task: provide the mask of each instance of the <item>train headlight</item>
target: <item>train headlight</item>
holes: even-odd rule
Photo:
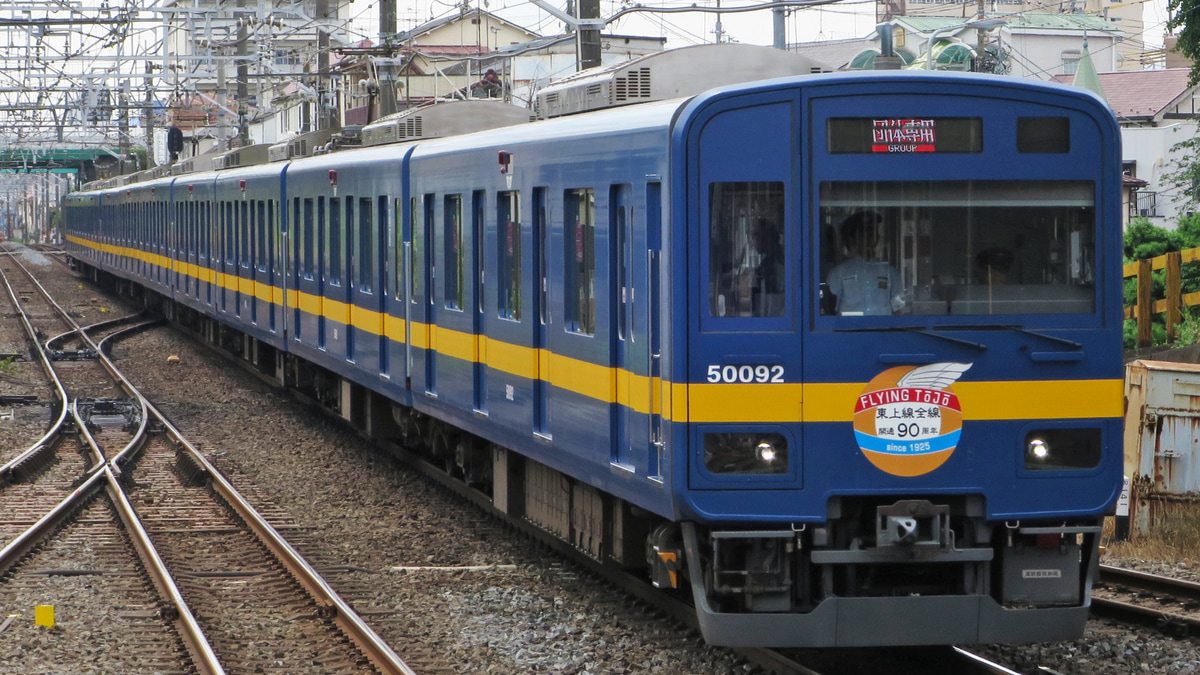
[[[1047,459],[1049,455],[1049,449],[1044,440],[1037,438],[1033,438],[1027,442],[1027,453],[1030,459],[1034,461],[1043,461]]]
[[[1056,429],[1033,430],[1026,435],[1024,462],[1025,469],[1030,471],[1091,469],[1099,466],[1102,456],[1102,438],[1100,429],[1060,428]]]
[[[706,470],[713,474],[783,474],[788,472],[788,450],[787,439],[780,433],[705,433],[704,438],[704,462]]]

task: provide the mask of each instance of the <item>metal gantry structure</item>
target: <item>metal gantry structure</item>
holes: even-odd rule
[[[0,214],[0,233],[7,237],[51,233],[55,208],[42,198],[96,176],[95,169],[107,163],[127,172],[165,163],[153,153],[165,145],[166,127],[190,116],[194,126],[223,147],[247,142],[249,125],[266,120],[300,97],[307,101],[302,131],[335,127],[337,86],[331,76],[330,53],[362,53],[386,63],[406,48],[397,27],[397,0],[383,0],[352,10],[350,0],[14,0],[0,3]],[[580,67],[599,64],[600,29],[626,14],[641,12],[693,12],[784,11],[825,4],[838,0],[766,0],[736,7],[696,5],[651,7],[622,2],[617,13],[603,18],[599,0],[575,0],[573,15],[555,9],[556,1],[530,0],[550,16],[559,17],[578,38]],[[367,32],[354,30],[354,20],[378,11],[378,20]],[[460,0],[446,6],[466,12],[472,3],[485,4],[484,0]],[[366,37],[371,47],[356,50]]]
[[[328,71],[329,38],[347,43],[336,10],[349,0],[49,0],[35,2],[19,1],[0,4],[0,236],[37,239],[52,231],[58,197],[95,166],[112,162],[146,168],[157,129],[161,134],[172,106],[193,106],[197,100],[220,112],[216,131],[234,137],[247,124],[249,103],[260,112],[269,107],[270,92],[284,87],[304,71]],[[288,49],[282,58],[276,48],[283,43]],[[226,88],[226,73],[232,74],[232,85]]]
[[[0,168],[26,169],[31,165],[57,161],[70,162],[98,150],[115,156],[150,146],[155,127],[162,127],[168,108],[197,95],[230,114],[232,127],[244,122],[246,102],[258,102],[258,109],[268,104],[263,94],[297,79],[302,67],[320,73],[328,70],[329,39],[343,43],[353,39],[342,34],[345,26],[337,20],[337,11],[347,0],[50,0],[40,3],[2,3],[0,11]],[[276,45],[289,41],[289,52],[281,69]],[[228,93],[224,81],[227,71],[233,75]],[[206,92],[197,88],[197,82],[212,83]]]

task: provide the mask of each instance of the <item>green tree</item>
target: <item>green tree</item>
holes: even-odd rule
[[[1180,216],[1176,230],[1169,231],[1151,224],[1148,219],[1140,218],[1131,221],[1124,234],[1123,251],[1126,263],[1160,256],[1166,253],[1200,247],[1200,215]],[[1177,344],[1190,344],[1200,338],[1200,308],[1192,307],[1184,309],[1182,326],[1179,332]],[[1181,270],[1181,292],[1185,294],[1200,291],[1200,263],[1184,264]],[[1155,345],[1165,344],[1167,335],[1164,314],[1157,314],[1152,321],[1152,340]],[[1165,298],[1166,289],[1164,269],[1152,272],[1152,297],[1156,299]],[[1124,332],[1124,342],[1127,349],[1136,347],[1137,335],[1136,320],[1125,321]],[[1134,306],[1137,301],[1136,278],[1128,278],[1124,284],[1124,301],[1126,306]]]
[[[1185,199],[1185,206],[1200,204],[1200,147],[1200,135],[1173,145],[1171,151],[1176,160],[1171,169],[1164,174],[1163,178],[1166,183],[1177,190]]]
[[[1168,252],[1181,250],[1182,235],[1177,232],[1170,232],[1154,225],[1147,218],[1137,218],[1130,222],[1123,237],[1123,252],[1126,263],[1161,256]],[[1160,314],[1153,317],[1151,327],[1153,344],[1163,344],[1166,340],[1165,315]],[[1137,320],[1131,319],[1124,322],[1124,348],[1129,349],[1137,348]],[[1135,306],[1137,302],[1137,285],[1136,276],[1124,280],[1124,306]],[[1163,270],[1152,272],[1152,297],[1157,298],[1165,297],[1165,274]]]
[[[1167,8],[1170,17],[1167,23],[1168,30],[1176,33],[1177,37],[1176,49],[1192,60],[1192,67],[1190,73],[1190,84],[1194,85],[1200,81],[1200,13],[1200,0],[1169,0]]]

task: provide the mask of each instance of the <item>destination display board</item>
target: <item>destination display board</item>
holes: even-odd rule
[[[982,153],[982,118],[895,117],[869,117],[865,118],[829,118],[827,125],[827,145],[829,154],[902,154],[925,153]]]

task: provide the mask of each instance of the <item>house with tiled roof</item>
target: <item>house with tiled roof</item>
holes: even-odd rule
[[[984,32],[966,25],[976,19],[947,16],[896,16],[880,26],[891,26],[893,49],[910,68],[922,68],[930,41],[936,41],[934,68],[984,71],[1045,80],[1060,74],[1070,75],[1075,72],[1086,44],[1098,72],[1116,71],[1123,61],[1116,49],[1125,37],[1121,29],[1103,17],[1079,14],[1049,14],[1028,13],[1019,15],[1001,15],[987,18],[1002,25]],[[842,69],[852,69],[871,62],[846,53],[852,49],[879,51],[880,36],[877,29],[863,40],[826,41],[793,45],[790,49],[830,64],[839,63]],[[979,46],[986,43],[990,64],[985,68],[978,68],[974,62]],[[947,58],[953,52],[962,58]]]
[[[477,87],[489,69],[495,71],[503,81],[503,95],[519,105],[529,105],[534,91],[553,80],[575,72],[577,65],[575,36],[571,34],[544,37],[481,9],[473,9],[430,21],[399,35],[397,42],[403,45],[403,65],[397,77],[399,88],[397,98],[402,108],[440,98],[470,97],[478,94]],[[601,65],[608,65],[663,50],[665,38],[618,35],[601,33]]]
[[[1182,205],[1177,191],[1166,177],[1175,170],[1182,153],[1172,150],[1176,145],[1195,136],[1197,132],[1196,116],[1200,107],[1200,86],[1188,85],[1189,68],[1171,68],[1166,70],[1099,73],[1098,78],[1105,97],[1122,127],[1124,173],[1127,181],[1144,181],[1145,185],[1137,188],[1129,207],[1129,217],[1148,217],[1154,225],[1174,230]],[[1069,85],[1071,77],[1060,76],[1053,79]]]
[[[1124,39],[1116,44],[1117,70],[1141,70],[1146,49],[1142,36],[1145,29],[1142,4],[1138,2],[1123,2],[1119,0],[1063,0],[1050,4],[1042,0],[992,0],[986,4],[987,16],[992,17],[1062,17],[1067,26],[1080,17],[1090,16],[1090,26],[1096,26],[1099,20],[1121,29]],[[961,23],[971,20],[977,12],[985,8],[984,4],[959,0],[876,0],[876,23],[883,23],[903,16],[944,17],[951,18]],[[1036,30],[1052,29],[1052,25],[1042,26]],[[1056,23],[1059,19],[1050,19]]]

